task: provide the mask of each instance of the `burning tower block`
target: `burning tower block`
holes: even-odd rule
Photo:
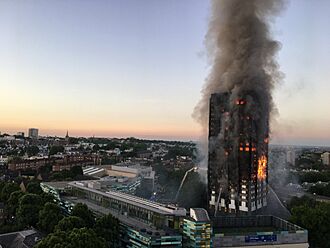
[[[209,122],[209,143],[208,166],[208,208],[211,216],[227,214],[249,215],[254,213],[267,205],[266,197],[267,193],[268,175],[268,124],[269,116],[258,116],[258,111],[253,111],[258,105],[252,93],[241,94],[246,97],[238,97],[230,93],[217,93],[211,95],[210,101]]]

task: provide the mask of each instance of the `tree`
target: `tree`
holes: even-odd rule
[[[106,247],[104,239],[97,236],[95,232],[91,229],[83,228],[79,229],[75,229],[71,232],[69,236],[69,240],[71,241],[72,247],[79,248],[83,248],[87,247],[92,248],[104,248]]]
[[[1,198],[1,193],[3,188],[6,184],[6,182],[2,181],[0,181],[0,196]],[[1,199],[0,198],[0,200],[1,200]]]
[[[70,248],[72,247],[69,240],[68,241],[67,233],[65,232],[60,231],[58,232],[52,233],[48,235],[38,243],[37,244],[35,247],[38,248]]]
[[[56,232],[49,235],[36,245],[36,248],[92,248],[106,248],[105,241],[103,238],[98,237],[92,229],[84,228],[77,229],[75,228],[68,233],[61,231]]]
[[[101,237],[105,238],[107,242],[109,247],[114,247],[117,243],[118,245],[119,229],[119,223],[118,219],[114,217],[110,214],[107,215],[97,219],[96,223],[94,228],[96,233]]]
[[[72,177],[81,176],[83,175],[83,171],[81,166],[73,166],[70,170],[70,171],[72,175]]]
[[[32,156],[36,156],[39,152],[39,148],[36,146],[30,146],[26,148],[27,155],[30,157]]]
[[[16,212],[19,206],[19,200],[25,193],[19,190],[17,191],[12,192],[7,202],[6,209],[6,211],[9,216],[16,216]]]
[[[312,247],[317,248],[330,247],[330,241],[328,237],[330,230],[330,204],[324,203],[316,203],[315,207],[304,205],[293,207],[292,211],[292,215],[290,221],[302,227],[307,229],[309,233],[309,242]]]
[[[78,144],[79,140],[78,138],[70,137],[69,138],[69,144]]]
[[[60,153],[63,153],[64,151],[64,147],[62,146],[52,146],[50,149],[49,154],[50,156],[53,155]]]
[[[20,156],[24,156],[26,152],[24,148],[20,148],[18,154]]]
[[[194,157],[194,148],[184,147],[178,146],[174,146],[176,147],[171,147],[165,157],[165,159],[174,159],[178,156],[185,156]]]
[[[85,223],[86,226],[92,228],[95,222],[95,218],[94,215],[91,210],[89,210],[86,204],[78,203],[73,207],[71,215],[74,216],[80,217]]]
[[[28,225],[34,226],[36,225],[38,221],[39,213],[40,209],[42,209],[42,198],[38,195],[29,193],[21,197],[19,201],[19,206],[17,212],[17,217],[19,222],[24,226],[30,226]]]
[[[59,181],[66,180],[72,180],[73,178],[73,173],[71,171],[67,170],[61,170],[63,171],[53,173],[49,178],[51,180]]]
[[[96,143],[93,147],[93,151],[95,152],[99,150],[100,150],[100,146],[97,144]]]
[[[2,202],[6,202],[9,198],[11,194],[12,193],[16,191],[19,191],[20,189],[19,185],[15,183],[5,183],[3,187],[2,188],[0,196],[0,198]]]
[[[44,205],[48,202],[52,203],[56,202],[54,196],[48,193],[44,192],[43,191],[40,195],[42,201],[42,205]]]
[[[109,142],[108,143],[105,149],[108,150],[112,150],[120,146],[119,145],[117,142],[113,142],[111,141]]]
[[[322,195],[325,196],[330,197],[330,183],[329,183],[325,185],[317,185],[310,187],[309,191],[312,193],[314,193],[318,195]]]
[[[39,219],[38,226],[39,228],[47,233],[49,233],[53,232],[54,228],[63,217],[62,213],[61,215],[61,210],[59,206],[57,204],[47,202],[39,213]]]
[[[43,192],[40,186],[40,183],[35,181],[32,181],[27,184],[27,188],[26,189],[28,193],[36,194],[40,195]]]
[[[76,216],[68,216],[70,217],[66,217],[62,219],[61,219],[55,227],[55,231],[62,231],[66,232],[74,229],[75,228],[81,228],[85,227],[85,222],[80,218]]]
[[[288,209],[291,211],[294,207],[302,206],[303,205],[311,207],[315,207],[316,203],[315,199],[312,198],[306,195],[305,195],[301,197],[295,197],[291,198],[291,199],[288,205]]]

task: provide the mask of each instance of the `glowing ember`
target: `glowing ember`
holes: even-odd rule
[[[245,100],[241,99],[237,99],[236,101],[236,105],[242,105],[246,104]]]
[[[266,178],[266,171],[267,161],[267,157],[265,155],[261,156],[258,160],[258,172],[257,174],[258,180],[265,180]]]

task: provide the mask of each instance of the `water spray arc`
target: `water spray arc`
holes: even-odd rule
[[[194,167],[186,171],[184,176],[181,182],[175,197],[174,202],[177,202],[178,198],[182,188],[187,177],[190,172],[197,171],[198,169],[198,167]]]

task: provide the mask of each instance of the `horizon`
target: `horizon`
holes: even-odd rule
[[[68,2],[44,2],[37,4],[18,1],[0,1],[0,29],[4,38],[0,42],[0,54],[3,59],[0,65],[0,79],[3,83],[0,100],[0,111],[2,118],[0,125],[0,132],[16,133],[34,126],[39,127],[41,135],[63,135],[68,130],[73,136],[135,137],[176,140],[198,140],[202,134],[200,126],[191,117],[193,110],[201,96],[201,92],[210,68],[205,54],[204,42],[210,11],[209,1],[191,1],[185,0],[179,3],[173,0],[162,2],[145,0],[137,4],[130,0],[117,1],[100,1],[96,4],[90,1],[80,2],[76,0]],[[327,96],[329,89],[328,79],[330,75],[328,70],[330,33],[326,27],[329,20],[330,3],[324,0],[315,5],[306,0],[289,2],[284,12],[272,22],[272,35],[283,45],[276,58],[285,77],[281,85],[277,86],[273,94],[279,115],[272,124],[272,142],[285,145],[330,145],[330,110],[330,100]]]
[[[170,137],[166,137],[162,138],[161,136],[156,137],[150,136],[152,137],[144,136],[129,136],[131,135],[123,136],[104,136],[92,135],[86,136],[76,135],[72,136],[69,130],[66,130],[64,134],[43,134],[38,136],[41,138],[65,138],[66,134],[67,131],[69,132],[69,134],[68,132],[70,138],[84,138],[89,139],[93,138],[100,139],[128,139],[132,138],[134,139],[151,141],[156,140],[154,141],[179,142],[192,142],[196,144],[201,143],[201,139],[195,139]],[[330,146],[329,144],[325,143],[324,144],[316,143],[303,144],[304,142],[301,143],[297,142],[296,144],[292,143],[279,143],[275,141],[275,142],[271,140],[269,144],[272,146],[276,146],[299,147],[320,147],[329,148]],[[21,129],[20,131],[9,133],[11,132],[1,132],[1,136],[2,135],[6,134],[12,136],[17,135],[18,132],[23,132]],[[27,138],[26,134],[29,133],[24,131],[25,138]],[[30,128],[34,128],[36,127],[32,127]],[[40,131],[38,128],[37,129]]]

